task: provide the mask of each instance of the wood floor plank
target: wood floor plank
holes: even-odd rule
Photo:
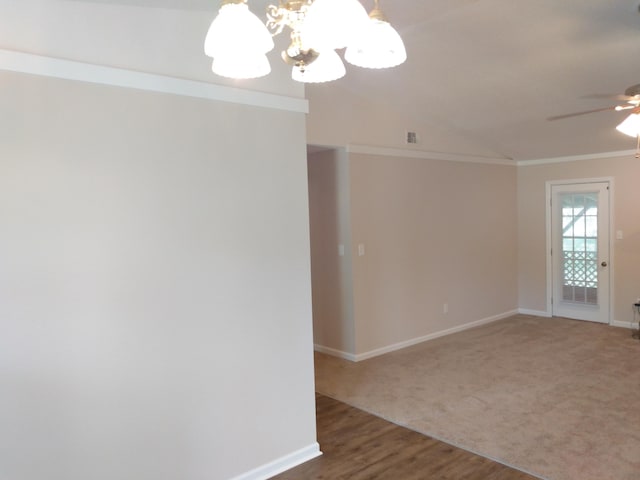
[[[535,480],[535,477],[397,425],[328,397],[317,394],[317,412],[318,439],[324,455],[277,476],[272,480],[369,480],[374,479],[387,480],[422,480],[426,479],[443,480]]]

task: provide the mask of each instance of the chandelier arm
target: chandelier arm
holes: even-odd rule
[[[373,19],[374,20],[378,20],[383,22],[387,22],[387,18],[386,17],[382,11],[379,6],[379,0],[375,0],[374,6],[373,10],[369,13],[369,18]]]
[[[268,29],[272,32],[272,36],[276,36],[282,32],[286,24],[285,20],[286,16],[286,11],[280,6],[272,5],[267,6],[267,20],[266,25]]]

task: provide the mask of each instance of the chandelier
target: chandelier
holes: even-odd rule
[[[213,58],[212,71],[221,76],[238,79],[258,78],[270,73],[271,67],[266,54],[274,48],[273,36],[282,33],[287,27],[290,31],[290,44],[281,54],[282,60],[292,66],[292,77],[295,81],[316,83],[337,80],[347,73],[344,64],[337,51],[345,48],[344,59],[351,64],[359,67],[379,69],[397,66],[406,60],[406,51],[401,37],[386,19],[376,0],[373,9],[368,15],[362,4],[357,0],[279,0],[279,4],[267,6],[266,24],[250,11],[246,0],[224,0],[207,33],[204,46],[205,54]]]

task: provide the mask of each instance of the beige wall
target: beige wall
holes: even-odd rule
[[[493,165],[379,156],[350,153],[348,157],[348,191],[350,202],[350,258],[337,258],[335,233],[341,218],[336,207],[336,187],[347,174],[336,167],[337,159],[326,153],[323,158],[311,157],[309,174],[311,189],[311,219],[314,292],[314,328],[316,344],[358,357],[400,343],[431,335],[513,311],[517,308],[516,167]],[[351,350],[351,319],[339,313],[336,305],[348,294],[353,298],[354,345]],[[352,293],[334,265],[352,261]],[[323,206],[322,216],[315,213],[314,204]],[[358,255],[359,244],[364,246],[365,255]],[[325,245],[326,249],[314,248],[316,243]],[[444,313],[444,304],[448,304],[448,312]],[[349,241],[346,235],[340,240]]]
[[[308,447],[316,447],[313,372],[308,207],[304,114],[222,103],[33,76],[0,72],[0,393],[0,477],[8,479],[91,480],[226,480]]]
[[[613,254],[613,322],[631,322],[633,318],[632,304],[640,297],[640,229],[640,161],[630,156],[541,165],[521,166],[518,170],[518,247],[519,304],[521,308],[537,311],[546,311],[547,306],[546,289],[546,233],[545,214],[546,210],[545,185],[547,181],[610,177],[614,178],[613,193],[612,231],[622,230],[624,236],[622,240],[614,240],[611,246]]]
[[[360,155],[351,155],[352,233],[354,244],[364,244],[366,255],[354,257],[354,307],[356,322],[356,352],[361,353],[452,328],[514,310],[517,306],[516,233],[516,214],[515,167],[505,166]],[[443,313],[444,303],[448,304],[448,313]]]
[[[350,179],[348,155],[342,149],[319,152],[308,156],[309,197],[310,211],[312,280],[314,329],[314,343],[333,350],[355,353],[355,336],[353,312],[353,291],[352,262],[354,253],[351,240]],[[342,245],[344,254],[340,256],[340,247]]]
[[[547,315],[546,282],[546,247],[545,186],[547,181],[610,177],[614,178],[612,229],[623,231],[623,239],[614,239],[612,246],[613,257],[612,321],[627,325],[634,319],[632,305],[640,295],[640,190],[636,181],[640,176],[640,162],[632,156],[517,167],[390,157],[350,153],[348,157],[349,181],[353,298],[354,349],[345,351],[357,356],[518,309]],[[314,310],[315,342],[340,350],[348,343],[339,343],[345,325],[320,310]],[[336,181],[328,175],[330,162],[324,162],[327,169],[322,178],[315,169],[310,172],[310,182]],[[333,239],[324,261],[335,256]],[[358,244],[365,245],[365,256],[357,255]],[[314,299],[322,298],[319,278]],[[445,302],[450,312],[442,313]]]

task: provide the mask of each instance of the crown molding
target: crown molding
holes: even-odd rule
[[[607,159],[623,157],[635,157],[637,151],[633,150],[627,150],[623,151],[619,151],[598,153],[559,157],[517,161],[517,166],[529,166],[551,164],[572,162],[590,160]]]
[[[573,156],[555,157],[527,160],[516,161],[512,159],[453,153],[435,152],[398,148],[351,144],[346,146],[346,151],[349,153],[406,158],[463,162],[485,164],[504,165],[518,167],[563,163],[580,161],[629,157],[635,157],[637,151],[629,150],[577,155]]]
[[[308,100],[304,99],[248,90],[203,82],[98,65],[0,49],[0,70],[16,72],[69,80],[134,89],[231,103],[301,113],[308,113]]]
[[[346,147],[346,152],[351,153],[395,157],[448,161],[511,166],[515,166],[518,164],[512,159],[453,153],[434,152],[408,149],[351,144]]]

